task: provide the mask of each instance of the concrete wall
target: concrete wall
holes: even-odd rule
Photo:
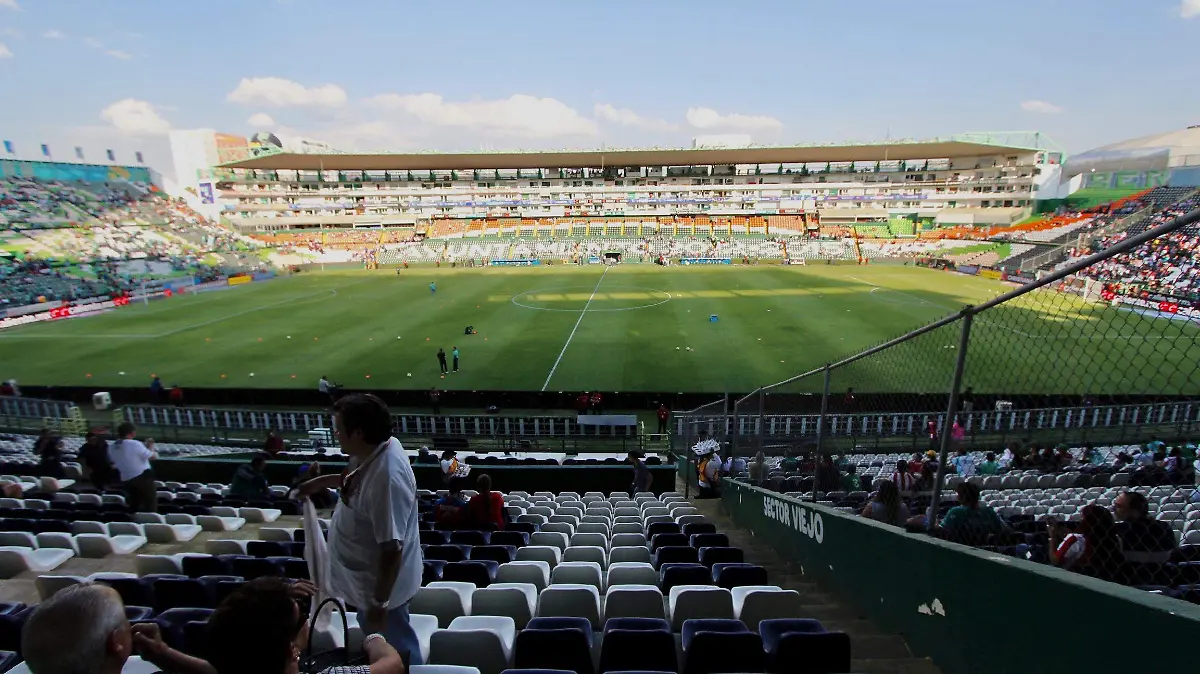
[[[918,535],[730,480],[725,483],[723,501],[735,522],[765,540],[804,574],[886,630],[901,633],[916,656],[928,656],[947,674],[1116,673],[1194,670],[1197,658],[1189,640],[1200,628],[1200,606],[1107,583],[1061,570]]]

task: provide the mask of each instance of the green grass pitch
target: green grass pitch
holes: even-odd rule
[[[416,389],[436,386],[448,389],[667,391],[748,391],[838,359],[1011,288],[999,281],[902,266],[843,266],[671,267],[629,265],[613,268],[559,266],[511,269],[423,269],[305,273],[277,280],[128,307],[99,316],[25,326],[0,333],[1,373],[24,384],[145,386],[155,372],[167,383],[191,387],[314,387],[322,374],[353,388]],[[1193,371],[1200,357],[1192,324],[1140,316],[1057,293],[1040,293],[976,321],[967,378],[978,392],[1182,392],[1198,388]],[[948,388],[956,327],[837,373],[836,390],[936,391]],[[435,353],[456,346],[462,351],[461,372],[440,377]],[[820,390],[820,378],[811,378],[796,389]],[[473,325],[479,334],[464,336],[466,325]]]

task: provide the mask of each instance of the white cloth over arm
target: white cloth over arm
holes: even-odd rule
[[[330,597],[329,586],[330,571],[331,567],[327,545],[320,524],[316,509],[311,500],[306,498],[303,503],[303,523],[306,542],[304,556],[307,563],[311,580],[316,587],[317,593],[313,598],[310,610],[310,622],[320,603]],[[341,614],[328,604],[316,619],[310,639],[314,639],[314,653],[344,647],[344,627]]]

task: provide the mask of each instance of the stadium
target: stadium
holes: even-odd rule
[[[1010,672],[1172,670],[1196,664],[1186,648],[1144,655],[1095,645],[1128,637],[1124,620],[1176,644],[1200,624],[1200,501],[1195,466],[1200,406],[1200,287],[1194,260],[1200,241],[1200,158],[1196,127],[1069,156],[1038,133],[986,133],[885,143],[458,153],[356,153],[285,135],[171,130],[175,182],[139,166],[0,159],[0,380],[0,671],[49,673],[102,604],[116,620],[97,645],[111,671],[229,672],[301,646],[332,659],[263,665],[291,673],[371,663],[370,671],[457,674],[520,672]],[[337,594],[353,576],[400,542],[389,597]],[[369,531],[372,506],[411,519],[412,531],[368,532],[375,552],[348,556],[343,538]],[[283,600],[287,635],[268,649],[276,625],[251,613],[270,596]],[[1014,624],[1056,640],[1050,650],[1008,644]],[[307,629],[310,605],[328,595],[343,611]]]

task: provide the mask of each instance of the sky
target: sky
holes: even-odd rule
[[[74,160],[74,146],[84,147],[86,159],[100,161],[109,147],[126,163],[140,149],[151,166],[169,174],[171,164],[166,135],[172,129],[210,128],[243,136],[264,130],[325,141],[342,150],[385,151],[689,146],[696,135],[745,134],[758,144],[805,144],[943,137],[968,132],[1037,131],[1070,153],[1200,123],[1200,51],[1200,0],[1010,0],[1006,2],[762,0],[746,3],[703,0],[539,0],[435,3],[404,0],[0,0],[0,138],[13,141],[20,158],[37,159],[43,142],[50,145],[55,159]]]

